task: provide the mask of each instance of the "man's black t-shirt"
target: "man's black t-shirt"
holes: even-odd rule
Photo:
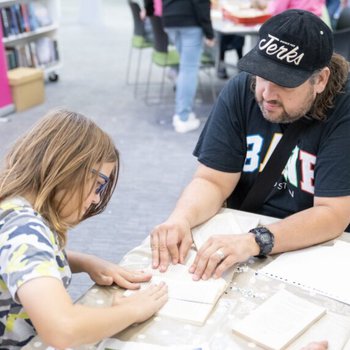
[[[350,91],[348,83],[345,93],[339,94],[335,101],[335,107],[329,111],[327,118],[324,122],[313,120],[301,131],[296,145],[280,178],[276,183],[264,205],[258,213],[275,217],[283,218],[296,212],[312,207],[314,196],[321,197],[334,197],[350,195]],[[239,209],[240,205],[283,134],[287,124],[271,123],[264,118],[255,99],[254,94],[251,89],[251,76],[246,73],[241,73],[226,85],[213,108],[193,153],[202,164],[214,169],[225,172],[241,172],[241,178],[236,188],[227,201],[229,207]]]

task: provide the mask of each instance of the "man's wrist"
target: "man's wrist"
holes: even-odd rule
[[[266,257],[272,250],[274,246],[274,236],[273,234],[267,227],[263,226],[259,226],[255,228],[254,228],[249,231],[253,234],[254,234],[256,243],[260,249],[259,248],[259,253],[255,256],[262,258]]]

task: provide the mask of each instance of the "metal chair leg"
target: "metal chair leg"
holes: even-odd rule
[[[142,49],[140,49],[139,52],[138,60],[136,70],[135,82],[134,91],[134,96],[136,99],[137,95],[138,87],[139,83],[140,69],[142,53]]]
[[[133,48],[132,43],[129,50],[128,61],[126,77],[126,84],[129,85],[130,83],[130,76],[131,64],[132,52]]]
[[[160,88],[159,103],[162,101],[164,94],[164,87],[165,79],[166,67],[168,66],[164,66],[163,68],[162,77],[161,86]]]
[[[213,77],[211,73],[210,68],[208,68],[208,75],[209,77],[211,90],[212,94],[213,102],[215,102],[217,97],[215,89]]]
[[[149,104],[149,90],[151,74],[152,71],[153,59],[151,58],[149,67],[147,80],[146,87],[145,98],[145,102],[148,106]]]

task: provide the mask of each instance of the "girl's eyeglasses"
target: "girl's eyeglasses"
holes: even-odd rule
[[[103,182],[105,183],[99,184],[100,185],[96,188],[95,192],[96,194],[100,194],[104,191],[108,184],[110,179],[105,175],[100,172],[96,171],[97,170],[92,170],[92,172],[96,174],[105,181]]]

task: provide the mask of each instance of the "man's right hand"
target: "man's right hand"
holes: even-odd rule
[[[171,262],[174,264],[183,263],[193,242],[192,238],[190,225],[186,219],[176,220],[168,219],[167,221],[155,227],[151,233],[150,237],[152,253],[152,268],[158,268],[161,272],[165,272]]]

